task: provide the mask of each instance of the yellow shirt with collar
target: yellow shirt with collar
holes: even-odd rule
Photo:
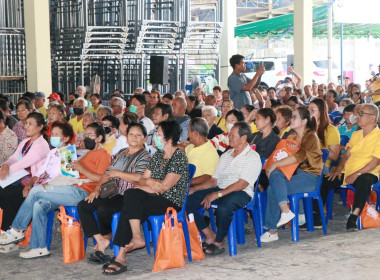
[[[380,78],[379,76],[373,84],[373,91],[377,91],[375,90],[380,89]],[[380,95],[374,95],[372,96],[373,102],[374,103],[375,103],[379,101],[380,101]]]
[[[185,152],[188,158],[188,163],[196,165],[196,171],[194,177],[198,177],[204,175],[211,175],[214,173],[219,162],[219,157],[217,152],[215,148],[209,140],[206,143],[198,147],[195,147],[194,144],[190,144],[185,148]]]
[[[346,150],[349,146],[351,155],[348,159],[345,165],[343,173],[345,173],[344,182],[345,182],[346,177],[356,172],[364,167],[371,161],[373,157],[380,159],[380,129],[376,126],[367,136],[363,137],[363,130],[355,131],[352,135],[350,140],[346,146]],[[375,169],[369,172],[379,178],[380,168],[380,164]]]
[[[83,118],[79,121],[78,122],[77,116],[75,117],[71,119],[70,118],[69,124],[71,124],[75,133],[77,134],[83,132],[84,132],[83,123]]]
[[[321,149],[328,149],[329,146],[340,145],[340,134],[338,129],[334,126],[330,124],[329,124],[325,130],[324,137],[325,135],[325,145],[322,145],[322,142],[321,145]],[[327,166],[325,167],[330,167],[331,163],[331,160],[327,160],[325,165]]]

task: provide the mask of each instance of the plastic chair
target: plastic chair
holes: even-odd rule
[[[315,190],[311,192],[300,193],[289,195],[288,197],[290,204],[290,210],[295,214],[295,218],[291,219],[292,239],[293,242],[299,242],[299,223],[298,216],[299,200],[302,199],[304,204],[305,214],[307,226],[307,231],[314,231],[313,215],[313,211],[312,200],[315,199],[317,200],[321,216],[323,231],[324,235],[326,235],[327,231],[325,218],[323,204],[322,199],[320,194],[320,190],[322,182],[323,174],[323,168],[318,182],[318,184]],[[322,157],[325,164],[329,154],[329,150],[322,149],[323,155]]]
[[[165,219],[165,215],[159,215],[157,216],[149,216],[147,221],[143,222],[143,227],[145,240],[146,244],[147,252],[150,256],[151,253],[149,244],[152,240],[154,251],[154,256],[157,248],[157,243],[160,231],[161,231],[162,225]],[[182,223],[183,230],[185,238],[188,257],[189,261],[192,261],[191,252],[189,231],[188,229],[186,215],[186,209],[188,194],[193,176],[194,176],[196,169],[195,165],[189,163],[188,167],[189,173],[189,178],[190,178],[186,195],[183,207],[177,214],[178,221]],[[148,228],[148,224],[148,220],[151,226],[151,232]]]
[[[332,214],[332,208],[333,200],[335,189],[340,189],[340,193],[344,192],[343,193],[343,197],[347,196],[346,195],[346,191],[344,191],[348,189],[351,190],[355,193],[355,188],[351,185],[342,185],[338,187],[330,190],[329,190],[326,202],[326,208],[327,212],[326,219],[326,223],[328,223],[328,219],[332,220],[333,219]],[[343,200],[343,204],[344,206],[348,205],[344,202],[347,200]],[[342,198],[342,193],[341,196]]]
[[[374,184],[373,183],[372,190],[375,191],[377,193],[377,197],[376,208],[375,208],[378,212],[380,208],[380,181],[378,182]]]
[[[266,206],[266,191],[263,193],[257,190],[261,172],[260,173],[255,183],[254,194],[253,199],[244,207],[249,211],[251,211],[253,222],[255,229],[256,238],[258,247],[261,247],[260,237],[263,231],[263,218],[265,214],[265,209],[261,209],[260,207]],[[228,232],[227,236],[229,247],[229,252],[230,256],[237,255],[237,244],[245,244],[245,228],[244,230],[245,209],[241,208],[235,211]],[[212,230],[216,233],[216,228],[213,210],[217,208],[217,204],[213,203],[209,209],[208,208],[210,218],[211,226]],[[262,167],[263,167],[265,163],[265,159],[261,157]]]

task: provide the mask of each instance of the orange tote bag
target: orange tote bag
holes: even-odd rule
[[[274,151],[268,159],[265,164],[263,168],[264,170],[273,163],[279,161],[284,158],[288,157],[293,154],[297,152],[299,148],[295,149],[290,144],[294,144],[298,146],[299,144],[297,141],[289,139],[281,139],[278,143]],[[276,168],[281,171],[289,181],[293,175],[299,164],[297,163],[296,163],[289,165]]]
[[[380,227],[380,215],[375,209],[375,208],[370,205],[366,202],[366,203],[360,215],[361,221],[364,229],[367,228],[373,228]]]
[[[80,224],[76,219],[71,217],[67,215],[65,210],[63,206],[60,206],[60,211],[57,216],[61,223],[62,244],[63,250],[63,263],[71,263],[79,261],[85,258],[85,253],[84,240],[81,231]]]
[[[3,211],[0,207],[0,234],[2,232],[1,227],[2,225]]]
[[[185,265],[183,247],[183,238],[184,240],[183,230],[179,223],[177,219],[177,213],[175,209],[169,206],[165,215],[165,221],[159,235],[154,266],[152,271],[154,272],[172,268],[182,267]]]
[[[23,241],[19,242],[19,246],[29,246],[30,241],[31,237],[32,227],[32,221],[27,228],[28,229],[24,232],[25,236],[25,239]]]
[[[195,260],[202,260],[206,257],[202,249],[202,245],[201,236],[193,218],[191,222],[186,217],[187,221],[187,224],[189,232],[191,251],[192,259]],[[183,245],[184,257],[188,258],[188,257],[185,238],[183,240]]]

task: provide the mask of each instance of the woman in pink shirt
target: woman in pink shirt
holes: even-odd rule
[[[6,230],[8,229],[17,213],[18,210],[24,200],[23,192],[24,186],[29,184],[31,177],[34,176],[39,168],[44,162],[50,150],[49,145],[43,136],[46,130],[46,126],[44,117],[41,113],[33,112],[27,116],[24,127],[27,138],[22,141],[18,146],[16,150],[13,154],[2,166],[0,170],[0,179],[4,180],[8,175],[21,170],[24,169],[30,174],[19,180],[4,188],[0,188],[0,206],[3,210],[3,219],[1,229]]]

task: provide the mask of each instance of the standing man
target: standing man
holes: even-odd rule
[[[252,101],[249,92],[252,88],[257,87],[260,83],[261,77],[265,70],[264,66],[262,65],[258,68],[255,75],[252,80],[247,77],[244,73],[246,66],[243,55],[233,55],[230,59],[230,64],[233,69],[233,73],[229,76],[228,80],[228,84],[230,96],[231,99],[234,103],[234,108],[239,109],[244,105],[252,105]]]

